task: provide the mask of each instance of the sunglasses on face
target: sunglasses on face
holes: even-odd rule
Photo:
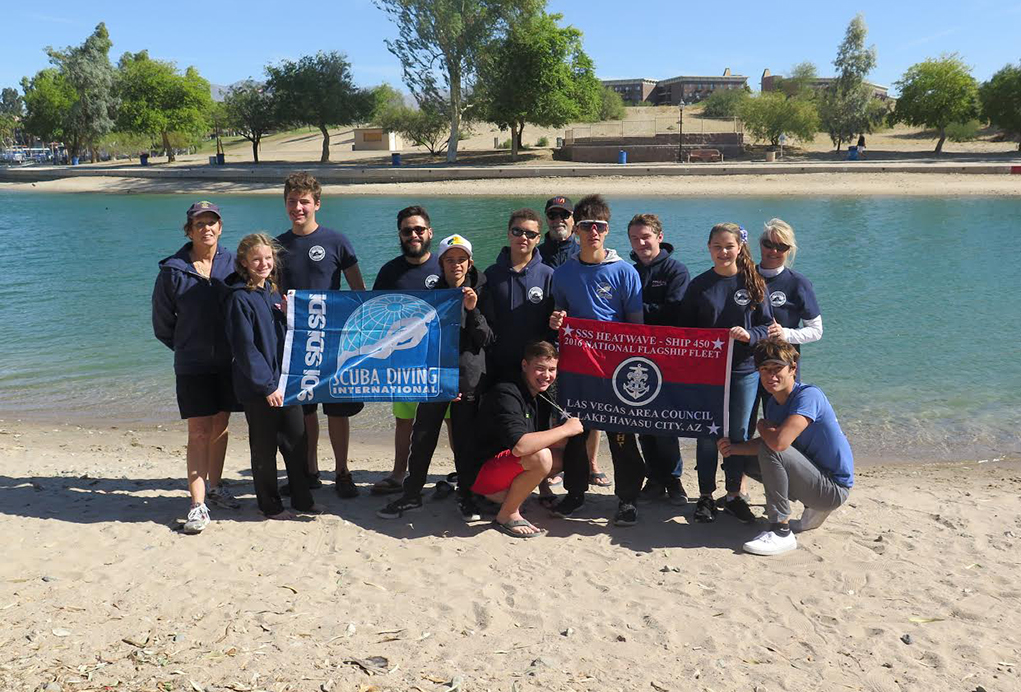
[[[609,231],[609,225],[608,221],[602,220],[584,220],[576,222],[576,227],[583,232],[589,232],[592,230],[596,230],[600,235]]]
[[[512,227],[509,232],[515,237],[519,237],[523,236],[529,240],[534,240],[540,237],[540,233],[538,232],[518,227]]]
[[[414,235],[424,236],[429,229],[428,227],[422,226],[410,226],[408,227],[404,227],[400,229],[400,235],[404,237],[410,237]]]
[[[551,220],[565,220],[571,217],[573,215],[569,212],[565,211],[550,211],[546,213],[547,218]]]
[[[763,247],[767,249],[779,252],[784,253],[790,250],[790,246],[780,243],[776,243],[767,239],[762,239],[760,242]]]

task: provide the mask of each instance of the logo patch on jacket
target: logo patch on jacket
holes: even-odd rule
[[[651,288],[657,288],[667,286],[667,281],[658,279],[650,281],[649,286]]]
[[[784,306],[787,302],[787,298],[784,292],[780,291],[776,291],[770,294],[770,301],[773,307],[779,307]]]
[[[528,294],[528,300],[534,304],[538,304],[542,301],[544,297],[544,293],[541,287],[536,286],[529,289]]]
[[[746,289],[738,289],[733,295],[733,299],[735,303],[743,307],[748,305],[751,301],[750,295]]]
[[[439,276],[435,274],[430,274],[432,275],[427,276],[424,283],[427,289],[431,289],[435,286],[439,279]]]
[[[309,248],[308,255],[311,260],[317,262],[321,261],[325,258],[326,254],[325,250],[321,245],[316,245]]]

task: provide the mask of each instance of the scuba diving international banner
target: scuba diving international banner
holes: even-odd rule
[[[606,431],[684,437],[724,436],[729,428],[729,381],[732,343],[728,330],[665,327],[565,318],[560,334],[560,358],[558,366],[557,391],[559,403],[570,415],[578,417],[587,427]]]
[[[424,291],[290,291],[287,300],[287,324],[281,380],[285,404],[299,404],[345,402],[442,401],[455,399],[459,390],[459,335],[463,295],[457,288]]]

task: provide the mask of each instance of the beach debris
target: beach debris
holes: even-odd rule
[[[664,685],[655,681],[650,681],[650,685],[659,692],[670,692],[670,689]]]
[[[920,624],[926,624],[936,622],[940,622],[945,620],[945,618],[939,617],[912,617],[908,619],[911,623]]]
[[[987,692],[985,688],[983,686],[979,685],[975,688],[974,692]]]
[[[330,678],[325,682],[320,685],[320,692],[331,692],[332,689],[335,683],[334,679]]]
[[[61,685],[55,681],[52,681],[39,688],[39,692],[62,692],[63,689]]]
[[[909,634],[905,634],[900,637],[900,638],[903,643],[907,645],[909,645],[913,644],[913,639],[911,635]]]
[[[52,634],[57,637],[68,637],[71,633],[69,630],[61,628],[56,628],[52,630]]]
[[[280,585],[280,588],[286,589],[291,591],[292,593],[296,595],[298,594],[298,590],[295,588],[291,586],[287,585]]]
[[[367,675],[384,675],[391,672],[388,659],[381,656],[372,656],[364,659],[352,657],[344,660],[344,663],[354,665],[361,668]]]
[[[463,677],[459,675],[455,675],[447,684],[446,692],[453,692],[456,690],[462,690],[464,685],[464,681]]]
[[[627,638],[623,635],[622,634],[618,634],[616,638],[617,643],[618,642],[626,642]]]
[[[123,642],[136,647],[141,648],[145,647],[150,641],[150,631],[144,631],[146,632],[127,636],[122,638]]]
[[[58,581],[58,578],[46,575],[45,575],[41,577],[41,580],[48,583]]]
[[[194,680],[189,680],[190,686],[194,692],[205,692],[205,688]]]
[[[354,623],[349,623],[346,628],[345,633],[347,637],[353,636],[356,632],[356,627]]]
[[[562,632],[561,630],[561,635],[565,637],[569,637],[573,635],[575,631],[573,628],[569,627],[565,628]]]

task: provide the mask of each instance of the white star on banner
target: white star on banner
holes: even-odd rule
[[[563,332],[565,336],[571,336],[574,330],[568,325],[563,326]]]
[[[720,428],[714,424],[713,424],[709,426],[708,431],[710,435],[714,435],[717,434]]]
[[[724,342],[718,338],[712,342],[714,349],[719,349],[723,347]]]

